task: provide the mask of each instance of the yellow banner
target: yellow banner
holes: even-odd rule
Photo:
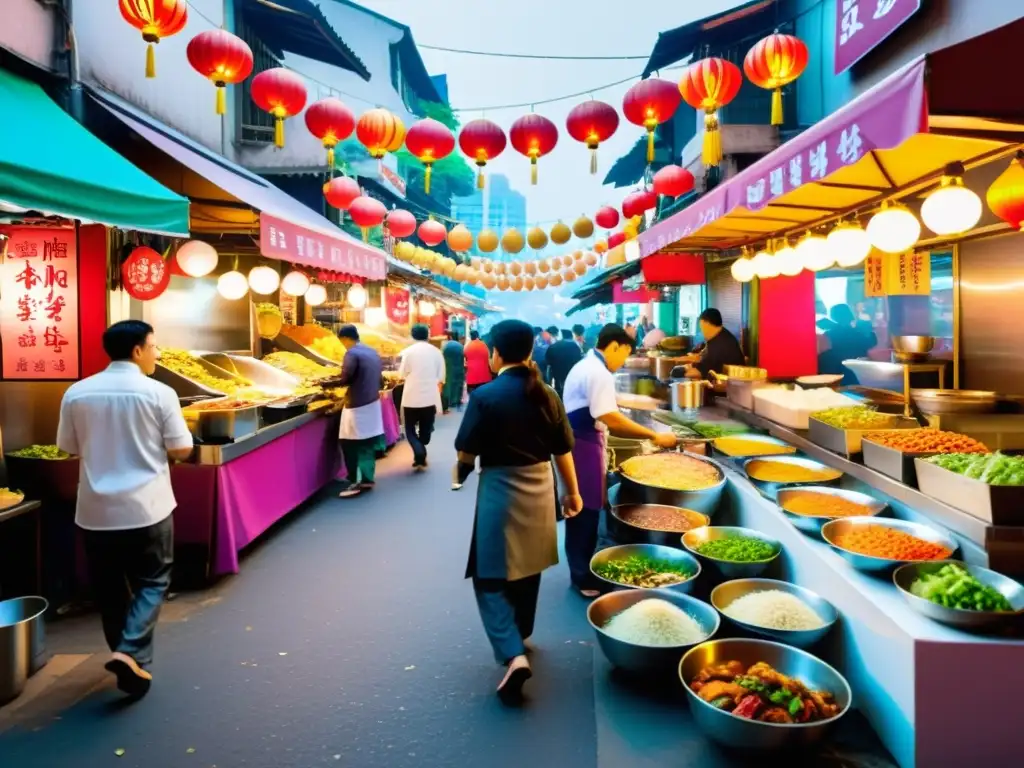
[[[886,296],[886,265],[883,252],[873,249],[864,262],[864,294],[866,298]]]
[[[893,296],[929,296],[931,292],[930,252],[908,252],[903,254],[888,256],[886,260],[887,264],[885,271],[885,294]]]

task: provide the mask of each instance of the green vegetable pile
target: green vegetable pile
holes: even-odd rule
[[[70,454],[63,451],[55,445],[32,445],[25,448],[19,449],[8,453],[9,456],[20,458],[40,459],[49,460],[62,460],[70,458]]]
[[[866,406],[850,406],[826,409],[812,414],[813,418],[839,429],[882,429],[892,425],[893,416],[877,412],[874,408]]]
[[[750,432],[750,429],[748,426],[735,422],[723,421],[725,422],[698,422],[693,427],[694,431],[707,439],[712,439]]]
[[[695,547],[695,551],[702,555],[713,559],[734,562],[757,562],[769,559],[776,553],[775,547],[758,539],[743,537],[730,537],[705,542]]]
[[[655,559],[638,555],[634,555],[620,560],[614,560],[595,566],[594,571],[602,578],[621,584],[645,588],[651,588],[684,582],[693,577],[693,572],[689,569],[669,561]]]
[[[1007,599],[995,589],[979,581],[965,568],[957,564],[946,564],[934,573],[923,575],[911,585],[910,592],[916,596],[945,607],[963,610],[998,612],[1011,612],[1013,608]]]
[[[991,454],[949,454],[932,457],[926,460],[942,468],[994,486],[1024,486],[1024,456],[1009,456],[998,452]]]
[[[803,711],[804,707],[802,699],[796,694],[784,687],[768,686],[756,677],[739,676],[735,680],[736,684],[752,692],[764,696],[773,704],[786,708],[789,715],[795,717]]]

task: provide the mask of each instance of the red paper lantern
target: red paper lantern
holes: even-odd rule
[[[617,111],[607,103],[595,100],[591,100],[578,105],[572,109],[567,117],[566,125],[569,133],[575,140],[585,143],[591,151],[590,173],[594,175],[597,171],[597,152],[600,142],[605,141],[611,137],[617,129],[619,122],[619,117]]]
[[[484,189],[484,178],[483,169],[489,161],[495,159],[506,149],[507,141],[505,134],[502,128],[488,119],[474,119],[462,127],[458,139],[461,151],[468,157],[473,160],[478,167],[477,188]]]
[[[425,167],[424,190],[425,194],[429,195],[432,166],[435,162],[446,157],[453,151],[455,144],[455,138],[451,131],[444,125],[438,121],[431,118],[426,118],[414,124],[409,130],[405,137],[405,143],[407,150],[423,163]]]
[[[340,210],[347,210],[353,201],[359,197],[362,193],[358,183],[354,178],[340,176],[332,179],[324,185],[323,189],[325,197],[330,205]]]
[[[623,244],[626,240],[625,234],[621,232],[616,232],[609,236],[607,243],[608,248],[611,249]]]
[[[408,211],[401,209],[394,209],[388,213],[386,221],[388,230],[391,235],[396,238],[403,238],[411,236],[416,230],[416,220],[413,214]]]
[[[369,229],[379,225],[383,222],[387,214],[387,210],[383,203],[366,195],[355,198],[348,207],[348,211],[353,221],[362,231],[364,242],[368,240]]]
[[[171,276],[169,266],[158,252],[151,248],[143,246],[134,249],[123,264],[121,269],[122,283],[125,290],[131,297],[140,300],[149,300],[157,298],[166,290]]]
[[[445,240],[447,236],[447,232],[444,226],[439,222],[433,219],[429,219],[420,224],[417,232],[420,240],[428,246],[436,246]]]
[[[653,187],[655,194],[664,195],[676,198],[686,194],[693,190],[695,182],[693,174],[678,165],[671,165],[661,168],[653,177]]]
[[[272,114],[275,119],[275,147],[284,148],[284,120],[301,112],[305,105],[308,91],[302,78],[290,70],[279,67],[261,72],[254,77],[251,83],[251,92],[253,100],[259,108]]]
[[[119,0],[118,4],[121,15],[128,23],[142,33],[143,39],[147,44],[145,77],[150,78],[155,77],[155,51],[153,47],[162,39],[178,33],[186,26],[188,15],[188,3],[184,0]]]
[[[654,131],[658,125],[671,119],[681,103],[679,89],[671,82],[657,78],[649,78],[634,85],[628,90],[623,99],[623,113],[631,123],[646,128],[648,136],[647,159],[648,164],[654,162]]]
[[[1015,230],[1020,230],[1024,224],[1024,151],[1018,151],[1015,157],[1007,168],[992,184],[986,192],[986,201],[991,211]]]
[[[754,85],[767,90],[772,90],[771,125],[781,125],[784,119],[782,96],[782,87],[796,80],[806,69],[809,58],[807,46],[798,38],[791,35],[778,34],[777,32],[762,39],[749,50],[744,60],[743,69],[747,77]]]
[[[624,199],[622,206],[623,215],[628,219],[641,215],[646,211],[655,208],[657,204],[657,194],[652,190],[639,190],[631,193]]]
[[[327,151],[328,168],[334,170],[334,148],[340,142],[348,138],[353,132],[355,128],[355,117],[351,110],[339,99],[333,97],[329,97],[313,103],[306,111],[304,117],[307,128],[322,144]]]
[[[216,114],[221,115],[226,114],[226,85],[241,83],[251,74],[253,67],[253,57],[250,47],[240,38],[222,29],[204,31],[191,39],[186,48],[187,58],[192,67],[216,86]]]
[[[395,152],[400,148],[405,137],[405,127],[401,120],[387,109],[376,108],[367,111],[359,119],[356,125],[356,135],[359,142],[365,146],[372,158],[381,159],[388,151]]]
[[[509,134],[510,141],[514,149],[521,154],[529,158],[531,163],[531,184],[537,184],[537,162],[539,158],[551,152],[557,143],[558,137],[558,130],[554,123],[541,115],[531,113],[516,120],[511,127]]]
[[[736,65],[722,58],[710,57],[701,60],[688,67],[679,83],[679,91],[688,105],[705,113],[705,131],[702,156],[705,167],[716,167],[722,158],[721,135],[717,110],[731,102],[736,96],[742,83],[742,74]]]
[[[597,225],[604,229],[609,230],[613,229],[618,225],[620,218],[618,210],[610,206],[603,206],[596,214],[594,219]]]

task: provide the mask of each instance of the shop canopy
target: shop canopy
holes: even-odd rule
[[[13,212],[28,211],[105,224],[125,229],[180,236],[188,235],[189,202],[145,174],[90,133],[65,112],[36,84],[0,69],[0,100],[6,115],[0,123],[0,208]]]
[[[639,235],[641,258],[660,251],[726,250],[804,231],[813,226],[864,211],[888,198],[911,196],[935,185],[947,164],[959,162],[969,169],[1011,154],[1024,140],[1024,102],[1011,96],[1007,80],[1018,66],[1017,51],[1024,36],[1024,19],[981,36],[917,59],[831,115],[706,194],[684,210],[660,222]]]
[[[143,141],[141,146],[126,146],[123,151],[156,177],[192,200],[190,228],[194,234],[235,234],[258,236],[259,250],[263,256],[318,269],[348,273],[372,280],[383,280],[387,273],[386,255],[383,251],[352,238],[324,217],[264,179],[197,143],[111,94],[89,89],[96,103]]]

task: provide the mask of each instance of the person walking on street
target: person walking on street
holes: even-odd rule
[[[586,341],[586,328],[581,324],[577,324],[572,327],[573,338],[583,354],[585,354],[590,348]]]
[[[565,381],[572,367],[582,359],[583,354],[579,346],[573,339],[572,331],[563,330],[561,339],[548,348],[545,357],[545,380],[548,381],[561,399]]]
[[[375,350],[361,342],[356,325],[348,324],[339,328],[338,337],[347,350],[343,359],[340,386],[347,386],[345,403],[341,416],[339,436],[347,474],[347,487],[338,494],[342,498],[349,498],[374,489],[376,460],[379,453],[385,449],[382,405],[380,399],[380,391],[383,386],[383,366],[380,356]]]
[[[466,345],[464,353],[465,358],[467,391],[471,394],[479,387],[491,381],[492,375],[490,368],[490,351],[486,343],[481,339],[478,331],[470,331],[470,342]]]
[[[462,405],[466,374],[464,348],[460,341],[457,333],[451,332],[448,340],[444,345],[442,352],[444,358],[446,375],[442,399],[445,414],[451,409],[460,410]]]
[[[437,414],[441,409],[441,394],[446,376],[445,360],[440,350],[429,343],[429,330],[426,325],[418,324],[413,327],[411,333],[415,343],[403,351],[399,374],[404,380],[402,412],[406,435],[414,454],[413,469],[420,472],[427,468],[427,451]]]
[[[173,514],[176,504],[171,484],[169,459],[187,460],[194,451],[193,438],[182,415],[177,395],[171,388],[151,379],[159,356],[152,325],[129,319],[110,326],[103,335],[103,348],[112,361],[104,371],[71,385],[62,398],[56,443],[60,449],[81,459],[75,523],[82,529],[93,591],[101,616],[105,638],[112,655],[104,667],[116,676],[118,689],[138,699],[151,687],[155,627],[171,580],[173,561]]]

